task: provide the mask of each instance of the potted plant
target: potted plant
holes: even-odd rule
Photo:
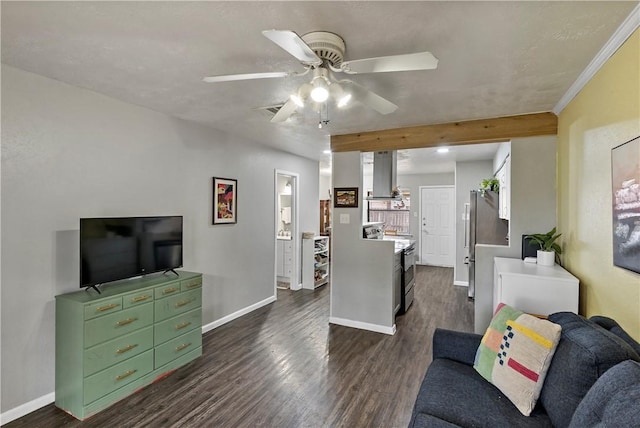
[[[498,179],[494,177],[495,178],[484,179],[481,181],[480,186],[480,194],[484,197],[486,193],[486,191],[491,190],[489,191],[499,192],[500,184]]]
[[[562,251],[561,247],[555,242],[562,234],[556,234],[556,229],[555,227],[550,231],[543,234],[537,234],[527,235],[530,239],[538,244],[540,248],[537,252],[537,264],[545,266],[553,266],[555,263],[556,255],[560,255]]]

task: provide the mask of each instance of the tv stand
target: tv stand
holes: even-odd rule
[[[102,284],[94,284],[96,285],[92,285],[85,287],[85,291],[87,291],[91,288],[93,288],[98,294],[102,294],[98,287],[98,286]]]
[[[168,269],[163,272],[163,275],[167,273],[167,272],[171,272],[175,274],[175,275],[179,277],[180,275],[173,269]]]
[[[180,277],[158,274],[111,284],[98,294],[83,290],[56,296],[55,317],[55,405],[82,421],[167,375],[202,355],[202,273],[179,271]]]

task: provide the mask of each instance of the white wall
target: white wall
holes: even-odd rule
[[[359,152],[346,152],[333,154],[333,187],[358,187],[360,199],[358,208],[334,208],[332,212],[332,229],[330,319],[332,323],[390,334],[395,333],[395,322],[393,310],[393,289],[394,243],[390,241],[362,239],[363,186],[361,157]]]
[[[331,175],[320,175],[319,180],[319,200],[329,200],[331,192]]]
[[[420,221],[419,217],[420,203],[420,186],[426,186],[453,185],[455,182],[455,173],[439,173],[437,174],[405,174],[397,176],[397,183],[399,188],[404,189],[409,189],[411,197],[410,214],[410,232],[415,240],[420,239]]]
[[[300,230],[317,230],[319,214],[318,201],[318,162],[273,150],[200,125],[173,118],[92,92],[2,65],[2,193],[1,292],[2,340],[1,345],[2,413],[54,392],[54,295],[78,291],[78,230],[80,217],[109,216],[184,215],[184,269],[203,273],[203,324],[210,324],[246,308],[274,298],[275,219],[274,194],[274,169],[300,173]],[[238,179],[238,224],[211,226],[212,176]]]
[[[556,225],[556,136],[544,136],[542,137],[519,138],[511,140],[511,214],[509,223],[510,229],[510,245],[505,247],[477,245],[476,252],[475,322],[474,327],[476,333],[484,333],[492,317],[493,257],[521,258],[521,235],[546,232]]]

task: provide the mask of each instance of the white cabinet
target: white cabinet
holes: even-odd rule
[[[320,286],[328,283],[329,277],[329,236],[317,236],[310,239],[303,239],[302,258],[303,258],[302,275],[303,279],[302,286],[306,289],[314,289]]]
[[[494,258],[494,273],[493,310],[501,302],[527,313],[544,316],[557,312],[566,311],[578,313],[579,288],[579,280],[564,269],[560,265],[549,266],[540,266],[536,264],[526,263],[519,259],[501,258]]]
[[[277,265],[276,273],[279,279],[286,278],[287,282],[291,276],[292,272],[292,241],[289,239],[277,239]]]
[[[507,157],[502,167],[496,173],[496,178],[499,182],[499,218],[509,220],[510,218],[510,158]]]

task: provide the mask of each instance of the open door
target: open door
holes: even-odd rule
[[[275,287],[277,288],[297,290],[301,288],[300,269],[300,236],[298,223],[299,219],[298,208],[298,186],[299,174],[280,170],[276,170],[275,177],[275,243],[276,247],[275,256]]]

